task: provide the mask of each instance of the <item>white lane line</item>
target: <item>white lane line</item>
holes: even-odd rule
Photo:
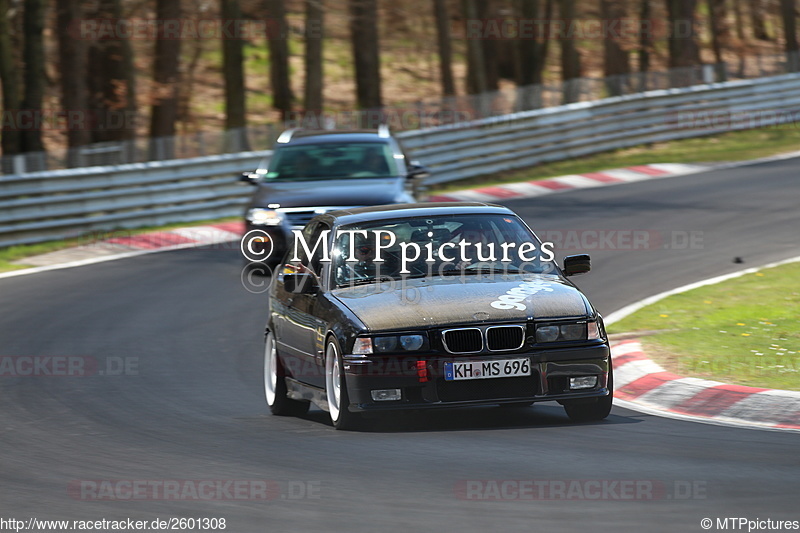
[[[619,321],[639,310],[651,304],[670,296],[708,285],[716,284],[727,280],[732,279],[761,270],[795,262],[800,262],[800,256],[795,257],[761,266],[749,268],[685,285],[681,287],[660,293],[649,297],[629,305],[609,314],[604,320],[607,326]]]
[[[97,257],[64,263],[30,268],[0,273],[0,279],[8,278],[38,273],[82,266],[144,255],[148,254],[200,247],[207,243],[186,243],[155,249],[138,250],[119,254]]]

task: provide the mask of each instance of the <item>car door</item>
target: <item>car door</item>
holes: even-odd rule
[[[282,339],[285,344],[282,348],[296,361],[295,379],[321,388],[324,384],[323,359],[319,348],[322,344],[319,340],[325,333],[325,322],[318,314],[319,294],[316,292],[307,294],[286,293],[285,306],[282,329]],[[322,270],[322,242],[313,257],[308,257],[302,249],[298,254],[299,263],[295,266],[298,270],[312,272],[317,278],[318,285],[323,289]],[[315,244],[329,227],[323,223],[314,223],[302,232],[309,248],[313,248]]]

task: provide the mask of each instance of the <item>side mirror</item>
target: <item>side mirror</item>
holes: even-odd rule
[[[564,271],[566,276],[570,276],[585,273],[591,271],[591,262],[589,254],[579,254],[565,257],[564,260]]]
[[[309,272],[284,274],[283,279],[284,289],[289,292],[296,294],[312,294],[317,292],[318,288],[316,280],[316,276]]]
[[[240,181],[254,186],[258,184],[259,174],[250,172],[245,172],[240,175],[239,180]]]
[[[408,166],[408,171],[407,178],[422,179],[428,178],[431,174],[429,169],[418,161],[411,161]]]

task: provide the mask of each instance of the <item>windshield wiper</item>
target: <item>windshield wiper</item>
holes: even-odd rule
[[[360,278],[348,280],[344,282],[336,284],[338,288],[356,286],[370,284],[374,283],[389,282],[399,281],[391,276],[385,275],[381,275],[383,276],[376,277]]]

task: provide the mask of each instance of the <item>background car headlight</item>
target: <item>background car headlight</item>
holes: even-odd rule
[[[268,226],[280,225],[282,218],[280,214],[275,209],[253,208],[247,212],[247,220],[256,225],[270,225]]]
[[[424,337],[421,335],[405,335],[400,337],[400,343],[404,350],[413,351],[418,350],[423,347],[424,341]]]

